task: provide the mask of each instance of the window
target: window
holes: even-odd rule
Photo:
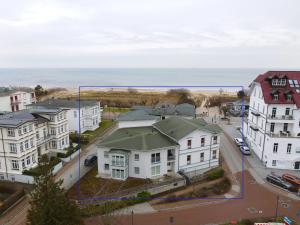
[[[270,132],[273,133],[275,129],[275,123],[271,123],[270,126]]]
[[[288,123],[284,123],[283,130],[285,132],[289,131],[288,130]]]
[[[204,152],[203,152],[201,153],[200,154],[200,162],[204,162]]]
[[[287,94],[286,97],[288,101],[291,101],[292,99],[292,95],[291,94]]]
[[[35,153],[34,155],[33,153],[32,158],[32,162],[35,163],[36,163]]]
[[[123,156],[117,155],[113,155],[112,158],[112,165],[115,166],[125,166],[125,157]]]
[[[32,137],[30,140],[30,144],[31,148],[34,147],[34,139]]]
[[[12,137],[16,136],[15,135],[14,129],[10,128],[8,128],[8,136]]]
[[[272,166],[276,166],[277,162],[277,160],[272,160]]]
[[[274,143],[273,148],[273,153],[277,153],[278,151],[278,143]]]
[[[20,142],[20,151],[23,152],[24,150],[23,142]]]
[[[12,153],[16,154],[17,152],[17,147],[15,143],[11,143],[9,144],[10,146],[10,153]]]
[[[109,164],[104,164],[104,168],[105,170],[109,170]]]
[[[26,168],[25,159],[23,159],[21,160],[22,168]]]
[[[51,122],[55,121],[55,116],[51,115],[50,117],[50,121],[53,121]]]
[[[151,169],[151,175],[154,176],[160,175],[160,166],[159,165],[157,166],[153,166]]]
[[[277,101],[279,99],[279,95],[278,94],[274,94],[273,96],[273,100]]]
[[[31,161],[30,156],[29,156],[27,157],[26,158],[26,164],[29,165],[30,165]]]
[[[190,165],[191,163],[191,155],[187,155],[187,165]]]
[[[187,140],[187,145],[188,149],[191,149],[192,144],[192,140]]]
[[[217,150],[213,150],[212,153],[212,159],[216,159],[217,157]]]
[[[104,158],[108,158],[109,156],[109,155],[108,151],[104,151]]]
[[[61,126],[60,130],[61,128],[61,132],[62,134],[64,132],[64,128],[62,124]]]
[[[154,153],[152,154],[151,155],[151,163],[160,163],[160,153]]]
[[[12,169],[15,170],[19,170],[19,164],[18,160],[12,160],[11,163]]]
[[[51,141],[52,147],[54,149],[58,148],[57,147],[57,145],[56,141]]]
[[[134,159],[135,161],[139,161],[139,154],[134,154]]]
[[[286,108],[285,113],[285,115],[289,115],[290,113],[290,108]]]
[[[134,167],[134,173],[136,174],[140,174],[140,168],[138,167]]]
[[[205,138],[201,138],[201,147],[204,147],[205,145]]]
[[[217,144],[218,142],[218,137],[217,136],[213,136],[213,144]]]
[[[27,126],[24,126],[23,129],[23,133],[27,133]]]
[[[28,127],[29,131],[30,132],[31,132],[33,128],[31,123]]]
[[[23,135],[22,134],[22,129],[20,128],[19,127],[18,132],[19,136]]]
[[[291,150],[292,144],[288,144],[287,147],[287,154],[291,154]]]
[[[112,169],[112,177],[118,179],[124,179],[125,178],[125,174],[124,170],[116,169]]]
[[[272,112],[271,117],[274,118],[276,117],[276,108],[272,108]]]

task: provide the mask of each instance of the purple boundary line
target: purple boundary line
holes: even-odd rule
[[[79,117],[78,126],[79,124],[78,142],[79,148],[81,147],[80,140],[81,129],[80,116],[80,94],[81,88],[241,88],[241,90],[244,90],[244,86],[127,86],[123,85],[121,86],[108,86],[110,85],[96,86],[91,85],[89,86],[78,86],[78,106],[79,114],[78,112]],[[239,200],[244,199],[244,185],[245,179],[244,172],[244,156],[242,153],[242,167],[241,188],[240,197],[218,198],[158,198],[149,198],[152,200],[180,200],[235,200]],[[129,198],[120,197],[116,198],[94,197],[96,198],[81,198],[80,193],[80,164],[81,152],[79,152],[78,162],[78,179],[76,187],[77,196],[77,200],[80,204],[84,204],[85,201],[113,200],[118,201],[124,200],[128,200]],[[244,141],[244,112],[245,108],[244,101],[244,96],[242,96],[242,138]],[[144,199],[136,197],[132,199],[138,199],[142,200]],[[244,142],[242,144],[244,147]]]

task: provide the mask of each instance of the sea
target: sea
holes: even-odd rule
[[[255,77],[262,73],[268,71],[268,69],[258,68],[210,68],[0,68],[0,86],[20,86],[33,87],[39,84],[47,88],[55,87],[76,88],[80,86],[155,86],[214,86],[223,87],[229,92],[232,86],[239,86],[248,87]]]

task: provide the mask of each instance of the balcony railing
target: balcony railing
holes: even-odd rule
[[[286,132],[280,131],[279,133],[275,133],[269,132],[266,134],[269,135],[270,137],[279,138],[298,138],[300,137],[295,134],[288,131]]]
[[[40,145],[46,142],[47,141],[52,140],[50,139],[54,138],[54,135],[48,134],[47,136],[39,138],[37,141],[37,145]]]
[[[168,161],[172,161],[175,160],[175,156],[173,154],[172,156],[168,156],[167,159]]]
[[[278,116],[268,115],[267,119],[268,117],[268,119],[277,120],[292,120],[295,118],[291,115],[280,115]]]

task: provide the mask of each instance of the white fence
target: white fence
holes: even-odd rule
[[[7,174],[8,178],[6,179],[6,175],[5,178],[5,180],[10,180],[8,181],[17,182],[32,184],[34,183],[34,178],[32,176],[20,174]]]
[[[65,158],[60,158],[62,161],[66,163],[70,161],[76,157],[77,156],[78,156],[81,151],[81,149],[77,150],[77,151],[73,153],[69,156]]]

